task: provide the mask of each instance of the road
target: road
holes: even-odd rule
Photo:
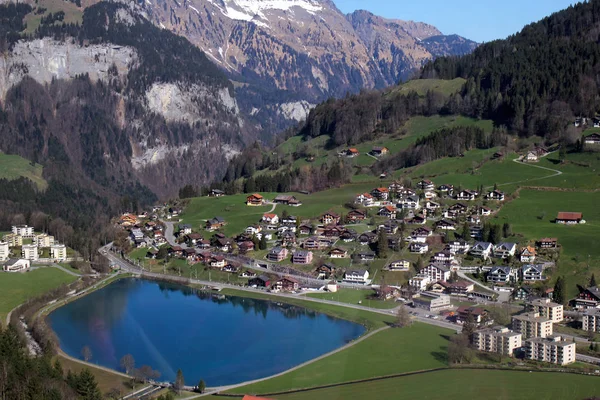
[[[576,354],[576,360],[579,361],[593,364],[600,365],[600,358],[594,357],[589,356],[581,354]]]
[[[519,160],[521,159],[519,158],[511,160],[514,162],[518,163],[518,164],[545,170],[552,172],[554,173],[547,176],[536,178],[532,178],[519,181],[509,182],[496,185],[499,187],[529,182],[533,181],[546,179],[561,175],[564,173],[558,170],[540,166],[539,165],[535,165],[531,163],[525,163]],[[554,152],[542,156],[545,157]]]
[[[160,220],[165,224],[165,229],[164,236],[168,243],[172,246],[179,246],[184,249],[188,247],[185,243],[178,244],[174,235],[174,226],[175,222],[171,221],[164,221]]]

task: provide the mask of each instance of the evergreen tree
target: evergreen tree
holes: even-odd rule
[[[507,222],[506,221],[503,225],[502,229],[503,231],[503,237],[507,238],[511,236],[512,236],[512,230],[511,225]]]
[[[89,369],[85,368],[81,372],[77,378],[76,382],[76,386],[74,388],[83,400],[102,400],[102,395],[99,388],[94,376]]]
[[[468,223],[465,222],[463,225],[461,233],[461,238],[466,241],[470,240],[471,238],[470,228]]]
[[[183,389],[185,385],[185,382],[183,374],[181,369],[178,369],[174,385],[174,387],[178,394],[180,394]]]
[[[590,279],[589,286],[591,287],[595,287],[597,286],[596,279],[594,274],[592,274]]]
[[[565,300],[565,284],[563,276],[559,276],[554,286],[554,290],[553,297],[554,301],[560,304],[564,304]]]
[[[261,250],[266,250],[268,246],[267,240],[266,238],[266,234],[262,234],[261,237],[258,247]]]
[[[379,232],[378,236],[377,251],[377,256],[380,258],[386,258],[388,253],[389,246],[388,245],[388,240],[387,235],[383,229],[382,228]]]
[[[203,393],[206,388],[206,386],[205,381],[201,379],[198,384],[197,386],[197,390],[199,393]]]

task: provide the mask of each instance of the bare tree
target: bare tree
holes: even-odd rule
[[[183,390],[185,383],[184,377],[182,372],[180,368],[177,372],[176,379],[174,385],[174,389],[176,390],[179,395],[182,390]]]
[[[135,366],[135,361],[132,355],[130,354],[126,354],[121,358],[120,363],[121,368],[129,375],[134,370]]]
[[[408,311],[407,307],[403,304],[404,305],[401,305],[397,312],[396,319],[396,326],[401,328],[404,327],[410,326],[412,324],[412,320]]]
[[[465,334],[460,334],[451,338],[448,347],[448,362],[458,364],[471,362],[473,355],[470,345],[469,339]]]
[[[84,346],[81,351],[81,354],[85,362],[89,361],[92,357],[92,352],[89,346]]]

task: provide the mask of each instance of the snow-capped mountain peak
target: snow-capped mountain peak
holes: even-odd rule
[[[297,9],[303,10],[308,13],[313,15],[324,8],[316,0],[207,0],[216,7],[227,17],[234,20],[251,21],[261,26],[268,26],[268,19],[266,13],[276,10],[285,12]]]

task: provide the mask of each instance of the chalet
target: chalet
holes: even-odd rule
[[[414,242],[410,244],[409,249],[411,253],[423,254],[427,253],[429,249],[427,244],[425,243]]]
[[[265,200],[263,196],[259,194],[255,193],[256,194],[252,194],[247,197],[246,204],[249,206],[261,206],[264,204]]]
[[[586,136],[584,140],[585,144],[591,144],[595,145],[596,144],[600,144],[600,134],[596,133],[594,133],[587,136]]]
[[[514,280],[515,276],[515,272],[511,267],[507,266],[494,266],[488,273],[486,278],[488,282],[496,284],[507,284]]]
[[[600,126],[600,119],[598,118],[593,118],[593,127],[595,128],[599,128]]]
[[[474,201],[477,197],[478,193],[475,191],[464,189],[456,194],[455,198],[458,200],[467,201]]]
[[[441,207],[439,203],[432,201],[427,201],[425,204],[424,208],[428,211],[431,212],[436,210],[440,208]]]
[[[432,282],[441,281],[445,281],[449,280],[451,275],[451,271],[445,266],[440,264],[432,263],[423,268],[419,273],[420,275],[424,275],[429,277]]]
[[[517,247],[516,243],[504,242],[495,246],[493,250],[494,257],[505,259],[515,255]]]
[[[505,193],[498,190],[494,190],[485,195],[485,199],[489,200],[504,201],[505,199]]]
[[[338,214],[331,212],[327,212],[323,214],[322,214],[319,219],[320,222],[327,225],[332,224],[339,224],[340,220],[340,216]]]
[[[450,295],[455,295],[464,296],[474,291],[474,287],[475,287],[474,283],[466,281],[459,281],[451,283],[446,281],[438,281],[437,283],[442,287],[444,292]]]
[[[222,228],[226,223],[224,218],[219,216],[218,216],[206,221],[206,230],[211,231],[213,231]]]
[[[482,216],[487,216],[491,215],[492,210],[490,208],[483,206],[479,206],[474,210],[476,210],[476,214]]]
[[[438,221],[437,221],[434,225],[436,229],[445,230],[456,230],[456,226],[455,225],[452,221],[448,221],[448,220],[443,219]]]
[[[346,157],[352,158],[356,157],[361,154],[360,153],[357,148],[348,148],[345,153]]]
[[[404,189],[404,185],[396,181],[397,182],[392,182],[388,187],[389,192],[394,193],[398,193],[402,190]]]
[[[444,251],[440,252],[436,252],[432,257],[432,261],[436,263],[439,263],[448,264],[454,261],[455,261],[455,255],[452,253],[448,251]]]
[[[451,241],[447,244],[446,249],[450,252],[456,254],[464,254],[468,253],[471,247],[469,243],[464,240],[457,240],[455,241]]]
[[[389,153],[389,149],[385,148],[387,147],[374,146],[373,148],[372,146],[371,154],[376,157],[387,155]]]
[[[212,197],[221,197],[225,195],[225,192],[221,190],[217,189],[211,189],[209,196]]]
[[[397,205],[398,208],[403,209],[415,210],[420,208],[420,201],[419,197],[415,195],[411,195],[406,197],[401,200],[400,201]]]
[[[268,287],[272,284],[271,283],[270,279],[266,276],[262,275],[257,277],[249,279],[248,284],[249,286],[254,287]]]
[[[449,194],[450,195],[452,194],[454,190],[454,186],[453,185],[443,184],[439,186],[438,186],[437,190],[440,192]]]
[[[217,249],[224,252],[229,252],[232,247],[232,240],[227,238],[217,238],[214,244]]]
[[[466,221],[470,224],[481,224],[482,220],[480,216],[476,214],[471,214],[473,215],[468,216]]]
[[[416,229],[415,229],[408,238],[408,240],[412,242],[425,243],[428,237],[432,236],[432,230],[427,227],[420,227]]]
[[[186,236],[186,242],[191,246],[195,246],[199,241],[203,240],[203,238],[201,234],[197,233],[191,233]]]
[[[168,253],[173,256],[178,258],[183,256],[183,251],[182,247],[178,246],[174,246],[168,249]]]
[[[239,251],[242,253],[247,253],[255,250],[255,247],[254,242],[250,241],[242,241],[238,246]]]
[[[282,246],[286,246],[284,247],[295,245],[297,241],[296,235],[292,232],[291,231],[287,231],[283,233],[282,234],[280,238]]]
[[[186,235],[192,233],[192,226],[188,224],[182,224],[178,225],[179,234],[182,235]]]
[[[521,286],[513,291],[512,293],[512,297],[516,300],[528,300],[534,296],[533,289],[527,286]]]
[[[485,260],[489,258],[493,248],[492,244],[488,242],[478,242],[474,244],[469,253],[474,257],[479,258],[481,258]]]
[[[301,235],[310,235],[312,232],[313,227],[309,224],[303,223],[298,228],[297,232]]]
[[[524,263],[530,263],[535,261],[536,256],[536,252],[535,248],[531,246],[527,246],[521,250],[519,257],[521,262]]]
[[[247,270],[241,273],[243,274],[240,274],[240,277],[245,278],[254,278],[258,275],[256,273],[251,270]]]
[[[461,203],[456,203],[449,207],[448,210],[450,212],[453,214],[457,215],[466,214],[468,210],[468,206],[465,205]]]
[[[389,191],[387,188],[383,187],[378,187],[380,188],[376,188],[371,191],[371,195],[375,198],[379,200],[385,201],[388,200],[389,196]]]
[[[279,218],[276,214],[272,213],[265,213],[262,218],[262,222],[264,222],[268,224],[277,225],[279,222]]]
[[[407,221],[408,224],[419,225],[423,225],[427,222],[426,218],[421,215],[417,215]]]
[[[282,204],[290,206],[300,206],[302,203],[295,196],[285,195],[277,195],[273,201],[273,202],[277,204]]]
[[[225,259],[221,256],[219,256],[215,255],[210,258],[209,265],[212,268],[223,268],[225,267],[227,263]]]
[[[292,215],[289,215],[281,218],[281,223],[287,226],[291,226],[295,227],[297,223],[297,217]]]
[[[340,239],[347,243],[356,240],[357,235],[356,231],[355,231],[351,229],[345,229],[340,235]]]
[[[204,239],[202,240],[201,240],[196,243],[196,247],[200,249],[209,249],[211,246],[211,244],[209,240]]]
[[[223,269],[224,272],[232,273],[236,273],[237,272],[239,268],[235,265],[231,264],[227,264]]]
[[[539,248],[546,249],[553,249],[558,247],[558,242],[557,238],[543,238],[538,240],[536,244]]]
[[[358,237],[359,243],[362,245],[368,245],[376,242],[377,240],[377,236],[375,233],[371,232],[365,232]]]
[[[262,231],[262,227],[259,225],[253,225],[248,227],[247,227],[244,232],[249,235],[255,235],[261,232]]]
[[[555,220],[555,223],[560,224],[565,224],[572,225],[576,224],[583,223],[583,217],[582,213],[576,212],[559,212]]]
[[[468,320],[472,320],[475,324],[479,324],[484,323],[487,317],[488,312],[482,308],[473,306],[461,306],[456,310],[457,316],[457,321],[463,322],[467,322]]]
[[[359,260],[364,261],[374,261],[376,256],[374,252],[370,251],[362,251],[364,252],[359,252],[358,255]]]
[[[330,279],[335,273],[336,268],[335,265],[325,263],[318,267],[317,267],[316,271],[317,275],[317,279]]]
[[[418,194],[412,189],[408,188],[404,188],[400,190],[396,193],[402,198],[405,198],[411,196],[415,196]]]
[[[537,162],[539,159],[537,152],[533,151],[528,151],[523,157],[523,162]]]
[[[596,308],[600,308],[600,286],[593,286],[595,287],[581,288],[580,286],[580,292],[575,301],[575,306],[580,309]]]
[[[274,286],[273,284],[273,289],[277,291],[295,291],[299,289],[299,281],[293,278],[288,277],[284,277],[275,282]]]
[[[292,257],[292,263],[295,264],[311,264],[313,259],[313,253],[310,251],[301,250],[297,250],[293,252]]]
[[[348,251],[342,248],[334,248],[330,250],[328,254],[330,258],[347,258],[348,256]]]
[[[284,260],[288,257],[288,250],[285,248],[279,247],[275,247],[268,252],[267,257],[268,260],[274,262],[280,262]]]
[[[386,269],[390,271],[405,271],[403,272],[409,271],[411,263],[407,260],[397,260],[390,262],[386,268]]]
[[[389,205],[388,205],[379,209],[378,215],[384,217],[392,219],[396,219],[396,207]]]
[[[156,222],[152,221],[147,221],[144,226],[147,231],[151,231],[155,230],[157,226]]]
[[[303,248],[309,250],[317,250],[321,248],[321,244],[319,239],[316,237],[310,237],[306,239],[305,239],[302,245]]]
[[[434,190],[435,186],[433,182],[429,180],[425,179],[417,183],[418,188],[422,190]]]
[[[426,190],[425,192],[424,190],[423,197],[427,200],[431,200],[437,197],[437,193],[436,193],[432,190]]]
[[[349,211],[346,217],[347,221],[352,222],[362,221],[366,219],[368,215],[364,211],[354,209],[356,210],[353,210]]]
[[[369,272],[368,271],[363,269],[358,269],[360,270],[351,270],[347,271],[344,275],[344,280],[345,282],[354,283],[366,284],[368,281],[369,276]]]
[[[544,269],[543,264],[527,264],[522,266],[520,271],[521,279],[525,282],[534,282],[541,281],[545,280],[543,273]]]
[[[369,193],[364,193],[357,195],[355,198],[355,203],[360,204],[366,207],[369,207],[373,205],[374,201],[374,196]]]
[[[384,223],[380,225],[379,225],[378,229],[381,231],[382,229],[386,234],[390,235],[394,235],[397,233],[398,229],[398,224],[393,220],[389,220]]]

